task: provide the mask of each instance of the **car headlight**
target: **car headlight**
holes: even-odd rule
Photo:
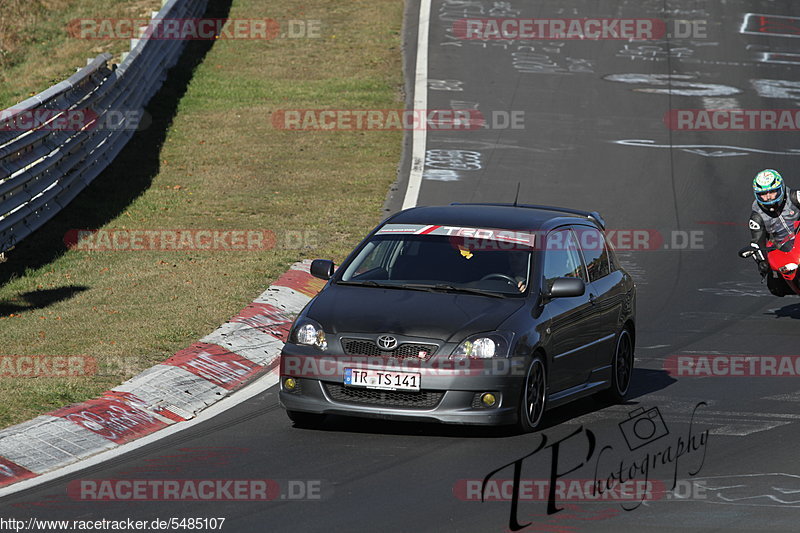
[[[327,346],[325,333],[321,325],[317,322],[311,319],[305,318],[298,323],[294,329],[292,337],[295,343],[303,345],[309,345],[316,346],[322,350],[326,350]]]
[[[513,336],[513,332],[494,332],[474,335],[466,339],[458,345],[451,355],[451,359],[464,359],[468,358],[485,359],[496,357],[508,357]]]

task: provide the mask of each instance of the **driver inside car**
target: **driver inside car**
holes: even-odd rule
[[[522,251],[511,251],[509,253],[510,273],[517,283],[517,288],[520,293],[524,293],[527,288],[527,283],[529,267],[528,263],[529,259],[529,253]]]
[[[759,272],[767,278],[767,286],[771,293],[777,296],[782,296],[793,293],[784,280],[777,272],[771,270],[765,255],[768,250],[768,240],[773,249],[780,248],[795,237],[800,216],[800,191],[787,188],[779,172],[772,169],[765,169],[758,173],[753,181],[753,189],[755,197],[749,222],[751,234],[751,246],[755,249]]]

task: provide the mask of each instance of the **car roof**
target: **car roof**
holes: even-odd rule
[[[551,206],[500,204],[452,204],[445,206],[423,206],[405,210],[388,219],[386,223],[428,224],[507,229],[522,231],[546,230],[563,224],[580,223],[588,223],[603,228],[604,222],[598,213]]]

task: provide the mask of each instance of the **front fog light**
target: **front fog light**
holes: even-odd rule
[[[490,407],[494,406],[496,404],[497,400],[494,394],[490,393],[484,393],[481,397],[481,401],[485,406]]]
[[[283,383],[284,387],[285,390],[289,391],[293,391],[297,388],[297,383],[295,379],[290,377],[289,378],[285,378]]]

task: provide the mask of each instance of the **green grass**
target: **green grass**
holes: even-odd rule
[[[86,64],[86,60],[105,52],[113,53],[117,62],[121,53],[130,49],[130,40],[84,40],[71,37],[67,30],[69,21],[80,18],[136,18],[149,17],[150,12],[160,10],[161,0],[0,0],[0,110],[10,107],[58,82],[62,81]]]
[[[388,187],[395,179],[403,134],[399,132],[303,132],[274,130],[269,117],[276,110],[303,108],[403,108],[400,37],[403,4],[392,0],[306,1],[301,9],[276,0],[234,0],[228,15],[232,18],[321,19],[322,38],[263,41],[217,40],[199,65],[185,64],[173,77],[188,79],[186,87],[170,85],[158,96],[166,103],[174,97],[176,113],[158,101],[151,106],[156,125],[133,140],[124,155],[47,228],[12,252],[0,291],[0,354],[90,355],[98,360],[99,373],[89,378],[0,380],[0,426],[11,425],[67,403],[90,398],[147,368],[210,332],[249,303],[294,261],[315,257],[342,258],[378,220]],[[277,235],[277,247],[262,252],[121,252],[41,251],[56,244],[67,228],[83,228],[87,218],[99,227],[122,229],[269,229]],[[288,240],[299,232],[312,238],[298,247]],[[167,134],[157,132],[162,122]]]

